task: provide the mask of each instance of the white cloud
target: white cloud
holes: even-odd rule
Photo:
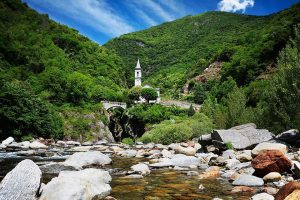
[[[244,13],[247,7],[253,7],[254,5],[254,0],[223,0],[218,4],[218,8],[220,11],[233,12],[242,11]]]
[[[117,36],[134,31],[135,29],[127,22],[112,9],[108,3],[104,0],[45,0],[41,1],[33,0],[28,0],[26,1],[34,3],[38,5],[43,5],[43,7],[52,9],[59,13],[77,21],[81,23],[105,34],[109,36]]]

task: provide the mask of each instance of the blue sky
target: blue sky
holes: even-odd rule
[[[80,33],[97,42],[102,45],[110,39],[121,35],[127,33],[145,29],[162,23],[180,18],[187,15],[194,15],[209,11],[220,11],[242,13],[252,15],[267,15],[287,8],[300,1],[300,0],[22,0],[32,8],[39,12],[48,14],[50,18],[58,22],[69,26],[80,31]]]

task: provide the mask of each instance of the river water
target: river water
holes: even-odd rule
[[[125,178],[127,177],[121,173],[129,170],[131,166],[140,162],[147,161],[145,158],[130,158],[112,157],[113,163],[109,166],[107,166],[108,170],[113,169],[119,173],[112,173],[112,181],[110,184],[112,188],[111,196],[112,196],[120,200],[210,200],[214,198],[221,198],[225,200],[240,200],[249,199],[249,194],[231,194],[232,185],[228,181],[223,179],[207,180],[201,180],[196,176],[187,176],[186,171],[178,171],[171,169],[155,169],[151,170],[151,174],[141,179]],[[50,161],[61,161],[65,159],[64,157],[53,158],[41,157],[23,157],[17,156],[13,153],[0,153],[0,180],[4,177],[7,172],[14,168],[17,163],[26,158],[32,159],[34,161],[39,165],[43,164]],[[46,183],[52,179],[54,175],[43,174],[43,182]],[[200,184],[202,184],[206,188],[202,191],[198,189]]]

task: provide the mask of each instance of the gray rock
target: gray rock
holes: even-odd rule
[[[240,169],[251,167],[251,162],[244,162],[246,163],[241,163],[236,165],[231,168],[234,170],[242,170]]]
[[[294,163],[293,167],[294,165],[293,169],[294,167],[293,171],[296,177],[299,178],[300,178],[300,162],[296,161],[293,161],[293,165]]]
[[[239,160],[235,159],[230,159],[226,160],[226,168],[231,170],[236,168],[234,167],[238,165],[241,164]]]
[[[2,145],[5,145],[6,146],[12,143],[13,141],[14,143],[14,138],[12,137],[8,137],[8,138],[3,141],[2,140]]]
[[[144,177],[142,175],[136,174],[132,174],[125,177],[126,178],[138,179],[142,179]]]
[[[198,176],[200,174],[196,171],[188,171],[187,174],[187,176]]]
[[[172,162],[174,163],[174,166],[187,167],[191,166],[192,165],[199,166],[200,162],[200,159],[193,156],[188,156],[181,154],[176,154],[172,156],[171,161]]]
[[[80,146],[81,145],[80,142],[72,141],[67,141],[66,144],[72,146]]]
[[[276,138],[276,139],[292,144],[296,143],[299,139],[300,141],[300,134],[298,130],[296,129],[293,129],[286,131],[277,135]]]
[[[151,167],[159,168],[166,167],[175,166],[173,162],[172,163],[171,159],[167,158],[162,158],[161,160],[160,158],[158,163],[154,163],[149,165]]]
[[[53,162],[40,166],[40,168],[42,172],[42,173],[49,174],[58,174],[62,171],[76,171],[77,169],[75,167],[64,164],[64,162]]]
[[[47,149],[48,147],[40,142],[38,141],[32,141],[34,142],[30,143],[29,147],[32,149]]]
[[[251,197],[250,200],[274,200],[275,199],[272,195],[265,193],[259,193],[261,194],[257,194]]]
[[[124,157],[135,157],[137,154],[137,150],[129,149],[130,150],[126,150],[122,152],[121,156]]]
[[[236,186],[262,186],[264,183],[263,179],[250,175],[246,175],[244,174],[242,175],[235,180],[232,184]]]
[[[142,175],[146,175],[150,174],[150,170],[148,166],[145,164],[142,163],[138,164],[131,166],[131,169],[135,172],[140,173]]]
[[[32,161],[27,159],[22,161],[16,166],[16,167],[5,176],[0,185],[0,200],[15,200],[19,199],[26,200],[31,200],[36,199],[36,195],[40,186],[41,182],[41,177],[42,173],[38,166]]]
[[[62,171],[58,177],[52,179],[48,184],[43,187],[40,199],[55,200],[76,200],[83,199],[87,200],[98,199],[102,199],[109,195],[111,190],[109,183],[111,181],[111,177],[108,172],[100,169],[94,169],[90,168],[85,170],[77,171]]]
[[[267,130],[265,129],[256,129],[256,126],[253,124],[244,124],[246,125],[237,126],[227,130],[214,130],[212,134],[212,139],[213,141],[217,141],[215,145],[219,145],[219,143],[224,143],[222,144],[230,143],[232,144],[234,149],[245,149],[262,142],[268,141],[272,139],[273,138],[273,134]]]
[[[236,158],[235,151],[233,150],[229,150],[231,149],[227,150],[222,153],[222,157],[226,158],[227,159],[235,159]]]
[[[106,165],[111,163],[112,161],[107,155],[103,154],[100,152],[94,151],[90,151],[92,152],[79,152],[75,153],[65,160],[64,164],[71,166],[72,166],[77,169],[82,169],[82,167],[93,165],[102,165],[100,166]]]

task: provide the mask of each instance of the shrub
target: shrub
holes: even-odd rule
[[[232,143],[230,142],[228,142],[225,144],[227,149],[233,150],[234,148]]]
[[[189,140],[195,137],[199,137],[200,135],[207,134],[213,129],[213,124],[208,117],[201,113],[197,113],[191,118],[178,119],[177,121],[173,120],[167,120],[159,124],[154,126],[151,130],[146,133],[139,139],[145,143],[153,142],[156,143],[170,144],[176,142],[181,142]]]
[[[124,138],[123,140],[122,138],[122,143],[130,145],[133,145],[134,143],[133,139],[131,138]]]
[[[142,91],[142,87],[140,86],[134,86],[136,87],[132,87],[128,92],[128,98],[133,101],[138,101],[141,95]]]

